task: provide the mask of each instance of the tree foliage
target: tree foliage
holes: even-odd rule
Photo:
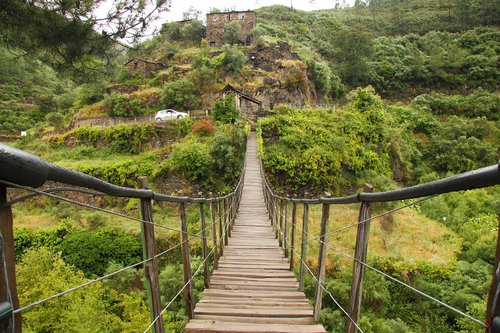
[[[239,116],[239,111],[235,105],[235,96],[232,94],[228,94],[224,97],[218,98],[215,102],[212,112],[214,120],[226,124],[231,123],[235,123]]]
[[[238,22],[234,21],[236,22],[231,22],[225,25],[224,28],[225,29],[223,38],[225,43],[232,45],[240,43],[243,35],[243,32],[241,26]]]
[[[109,63],[108,55],[113,53],[117,43],[116,39],[125,37],[138,38],[146,29],[150,21],[155,19],[159,13],[167,9],[170,1],[146,2],[138,2],[125,0],[114,2],[108,11],[103,14],[96,9],[101,5],[103,1],[71,2],[58,2],[47,0],[41,0],[26,2],[19,0],[7,0],[2,2],[0,13],[0,25],[2,32],[0,36],[0,42],[4,45],[14,46],[24,50],[28,55],[36,57],[52,65],[57,69],[62,70],[70,69],[75,72],[87,73]]]

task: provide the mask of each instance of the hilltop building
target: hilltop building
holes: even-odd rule
[[[215,13],[207,14],[206,33],[206,39],[211,47],[221,47],[224,43],[224,39],[225,25],[232,22],[238,22],[242,28],[243,34],[240,43],[244,45],[250,45],[253,40],[252,31],[255,27],[256,21],[256,13],[253,11],[231,11],[233,12]]]

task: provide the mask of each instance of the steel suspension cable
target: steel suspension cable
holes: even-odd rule
[[[449,309],[450,310],[468,319],[485,328],[487,327],[483,322],[440,300],[423,292],[408,284],[395,278],[384,272],[372,266],[349,255],[341,250],[337,248],[320,241],[322,243],[336,252],[370,269],[395,282],[404,286],[422,296]]]
[[[152,225],[160,228],[180,233],[181,231],[177,229],[157,224],[138,218],[133,217],[128,215],[119,213],[109,210],[98,207],[88,204],[79,202],[75,200],[70,199],[49,193],[13,183],[4,180],[0,180],[0,183],[14,187],[22,189],[50,197],[54,199],[74,204],[83,207],[102,212],[108,214],[139,222]],[[199,237],[191,234],[189,236]]]
[[[325,235],[316,236],[312,239],[308,240],[308,242],[310,241],[317,240],[323,236],[327,236],[338,233],[355,227],[359,225],[363,224],[381,217],[389,215],[395,212],[415,205],[433,198],[437,196],[436,195],[432,195],[432,196],[425,197],[399,207],[392,209],[380,214],[366,219],[350,225],[334,230],[330,232]]]
[[[300,260],[301,262],[316,282],[318,286],[322,288],[322,290],[326,292],[337,306],[347,317],[355,326],[360,333],[365,333],[352,318],[333,296],[319,281],[312,271],[295,250],[291,246],[291,245],[287,240],[286,242],[289,247],[295,254]],[[281,229],[278,224],[278,229],[280,230]]]
[[[198,274],[204,264],[213,253],[215,249],[215,246],[208,254],[205,259],[201,262],[197,269],[194,273],[190,278],[178,292],[167,304],[162,310],[160,313],[152,322],[146,329],[143,333],[147,333],[154,325],[156,322],[177,298],[188,285],[192,282],[194,277]],[[218,242],[223,241],[223,237],[225,236],[226,232],[229,227],[229,224],[227,224],[222,235],[219,237]]]

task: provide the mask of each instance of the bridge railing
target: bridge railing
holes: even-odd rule
[[[210,257],[216,269],[218,265],[218,260],[227,244],[240,202],[243,188],[244,168],[238,183],[230,193],[222,196],[194,197],[165,195],[148,189],[147,177],[139,177],[137,189],[114,185],[91,176],[49,163],[35,156],[0,143],[0,265],[2,273],[0,277],[0,331],[11,332],[22,332],[22,313],[51,300],[119,274],[128,269],[144,267],[146,288],[148,292],[151,322],[145,332],[152,331],[156,333],[164,333],[163,314],[183,292],[187,315],[192,319],[194,306],[193,293],[193,280],[199,272],[203,271],[204,286],[209,287]],[[12,210],[12,205],[38,196],[44,196],[88,209],[95,210],[140,223],[144,259],[139,262],[32,303],[19,305],[16,283]],[[184,285],[167,304],[161,304],[158,265],[158,259],[180,248],[182,257]],[[96,196],[105,196],[139,199],[140,217],[131,216],[65,197],[58,194],[76,192]],[[179,229],[154,222],[153,215],[154,205],[164,210],[163,204],[177,208]],[[179,232],[180,236],[180,243],[160,252],[155,239],[155,230]],[[194,272],[191,271],[189,242],[193,237],[201,239],[202,262]],[[187,205],[197,211],[201,230],[196,233],[188,231]],[[47,182],[51,184],[64,184],[64,187],[36,189]],[[16,197],[9,200],[8,191],[15,192]],[[20,192],[30,193],[21,196]]]
[[[263,165],[261,160],[261,170],[263,182],[264,196],[270,220],[280,244],[290,262],[290,270],[294,269],[295,262],[299,263],[298,275],[300,291],[304,289],[305,274],[310,274],[316,282],[316,289],[314,299],[314,318],[318,323],[322,306],[323,294],[325,292],[344,314],[346,318],[345,333],[363,332],[358,322],[360,313],[364,275],[367,268],[394,282],[402,285],[452,311],[471,320],[481,327],[488,329],[497,324],[500,333],[500,245],[497,238],[497,252],[494,266],[497,270],[491,285],[486,313],[486,323],[471,316],[423,292],[367,263],[368,242],[370,233],[370,225],[372,221],[405,208],[413,206],[441,194],[491,186],[500,184],[500,164],[472,171],[435,181],[397,190],[373,193],[373,186],[366,183],[362,193],[341,197],[331,197],[330,193],[326,193],[322,198],[292,198],[276,194],[266,179]],[[348,305],[345,310],[341,305],[325,287],[325,270],[328,249],[353,262],[353,273]],[[329,230],[330,206],[340,204],[359,204],[359,214],[357,222],[332,231]],[[350,254],[328,243],[328,237],[353,228],[357,228],[354,254]],[[394,202],[409,199],[416,200],[372,217],[371,212],[371,203],[382,202]],[[319,236],[309,232],[311,205],[321,205],[320,230]],[[317,268],[312,268],[307,263],[308,244],[315,243],[319,246]],[[301,210],[302,222],[298,220],[300,212]],[[300,236],[300,244],[295,243]]]

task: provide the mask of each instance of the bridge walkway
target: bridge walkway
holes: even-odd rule
[[[313,308],[309,304],[304,293],[299,290],[299,285],[292,271],[289,270],[290,265],[274,234],[265,206],[255,138],[255,134],[251,133],[247,148],[246,166],[243,192],[239,212],[232,230],[228,245],[224,249],[223,255],[219,260],[219,267],[214,271],[210,281],[210,287],[204,291],[194,310],[194,316],[185,329],[185,333],[206,332],[292,332],[315,333],[326,332],[323,326],[315,323],[313,317]]]

